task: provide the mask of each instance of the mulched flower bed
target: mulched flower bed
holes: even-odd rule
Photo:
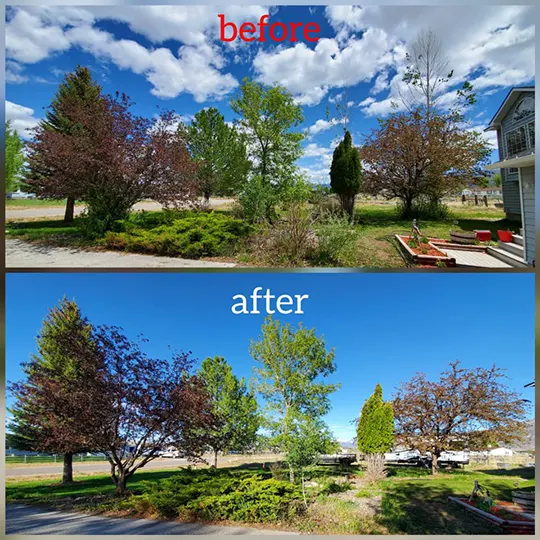
[[[402,248],[410,259],[417,265],[423,267],[424,265],[432,267],[441,264],[445,266],[451,267],[455,266],[455,259],[450,257],[438,249],[434,244],[435,241],[438,244],[447,243],[447,240],[441,239],[429,238],[428,242],[421,242],[418,246],[412,237],[408,235],[395,235]],[[412,246],[409,244],[415,242]]]

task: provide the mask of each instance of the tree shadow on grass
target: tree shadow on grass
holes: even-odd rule
[[[426,534],[430,535],[455,534],[491,534],[500,532],[497,528],[447,500],[450,495],[467,496],[460,489],[434,483],[430,485],[402,481],[393,483],[386,488],[382,499],[380,516],[378,521],[389,529],[389,533],[404,534]]]

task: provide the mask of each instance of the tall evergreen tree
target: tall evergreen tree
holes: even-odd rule
[[[384,453],[389,451],[392,448],[394,440],[394,422],[393,411],[391,403],[383,401],[382,385],[377,384],[373,393],[366,401],[362,409],[357,428],[357,441],[358,449],[364,454],[367,464],[366,479],[373,482],[383,479],[386,475],[386,470],[384,457]]]
[[[394,420],[393,411],[391,403],[383,401],[383,394],[381,385],[377,384],[373,393],[365,402],[358,422],[357,433],[357,445],[359,450],[365,454],[382,454],[389,451],[392,447],[394,442]]]
[[[46,112],[45,118],[42,122],[43,128],[66,134],[72,133],[77,127],[77,122],[72,119],[66,111],[65,105],[68,100],[72,104],[74,99],[79,100],[83,103],[91,104],[101,99],[101,87],[93,79],[90,70],[86,67],[78,65],[73,72],[67,74],[58,89],[51,103]],[[66,207],[64,218],[64,222],[72,222],[74,217],[74,207],[77,193],[67,191],[62,195],[67,198]],[[54,175],[54,170],[46,171],[31,171],[30,174],[35,174],[51,176]]]
[[[28,362],[22,365],[27,380],[11,385],[10,389],[16,400],[11,412],[13,420],[8,427],[12,437],[25,449],[37,451],[60,453],[64,455],[63,483],[73,482],[73,453],[94,450],[95,437],[102,429],[102,419],[94,413],[89,414],[89,402],[96,404],[107,393],[97,385],[90,384],[90,380],[98,380],[103,373],[104,366],[93,336],[93,327],[82,315],[75,301],[64,299],[58,305],[49,311],[37,339],[37,354],[33,354]]]
[[[231,367],[223,357],[205,358],[197,375],[203,380],[207,392],[210,397],[214,425],[212,429],[205,430],[208,443],[214,453],[214,464],[217,468],[218,452],[222,451],[247,449],[255,444],[257,431],[259,426],[258,406],[255,397],[247,388],[243,378],[239,379],[233,374]]]
[[[347,130],[342,141],[338,145],[334,151],[330,170],[331,186],[332,190],[339,196],[343,211],[349,214],[350,218],[353,218],[355,198],[361,187],[362,180],[360,156],[357,150],[352,143],[351,133]]]

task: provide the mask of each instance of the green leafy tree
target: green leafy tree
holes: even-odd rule
[[[74,453],[95,450],[98,444],[99,435],[106,423],[100,415],[104,415],[107,408],[102,402],[106,393],[105,386],[101,384],[104,364],[92,334],[92,325],[82,315],[75,301],[64,299],[50,311],[37,338],[37,354],[33,354],[28,362],[22,365],[27,380],[11,385],[10,389],[15,398],[15,403],[11,411],[14,420],[8,426],[8,430],[22,448],[29,450],[64,454],[63,484],[73,482],[72,458]]]
[[[332,435],[327,425],[319,418],[314,418],[307,416],[301,416],[293,419],[290,432],[285,444],[286,459],[287,463],[291,469],[300,475],[305,506],[307,506],[305,487],[304,472],[307,467],[315,465],[322,454],[333,453],[336,449],[337,444]]]
[[[359,153],[352,143],[352,138],[349,131],[346,131],[343,139],[334,150],[332,162],[330,170],[331,186],[332,191],[339,196],[343,211],[353,219],[355,198],[361,187],[362,183],[361,165]]]
[[[245,78],[241,87],[240,94],[231,100],[231,107],[239,117],[236,122],[245,137],[253,165],[252,172],[255,177],[259,177],[264,186],[271,186],[276,195],[276,202],[279,202],[283,187],[295,182],[297,174],[296,161],[302,154],[301,143],[305,134],[293,130],[304,121],[301,107],[295,101],[291,93],[279,85],[269,87]],[[272,207],[268,207],[267,217],[271,218]]]
[[[215,107],[199,111],[190,125],[179,124],[179,131],[184,137],[190,153],[199,166],[197,174],[201,193],[207,201],[214,194],[229,194],[236,193],[245,182],[250,165],[246,152],[246,146],[242,136],[237,132],[236,128],[226,124],[223,117]]]
[[[66,74],[46,112],[45,117],[41,124],[45,129],[65,134],[70,134],[80,128],[79,122],[67,113],[71,108],[65,106],[68,101],[71,105],[76,99],[81,105],[88,104],[90,110],[101,98],[101,87],[93,79],[89,69],[78,65],[73,72]],[[81,194],[73,191],[73,183],[71,183],[62,195],[67,198],[64,222],[73,222],[75,200]],[[33,176],[54,177],[55,171],[49,166],[48,170],[30,171]],[[48,195],[45,189],[44,196]]]
[[[243,378],[239,379],[233,374],[231,367],[223,357],[206,358],[197,373],[204,383],[206,390],[210,397],[214,426],[205,433],[209,445],[214,453],[214,466],[217,468],[218,452],[234,450],[244,450],[254,446],[259,425],[258,405],[254,396],[247,388]]]
[[[383,394],[381,385],[377,384],[373,393],[366,401],[362,409],[357,428],[357,444],[360,451],[365,454],[382,454],[391,450],[394,442],[394,422],[393,411],[391,403],[383,401]]]
[[[14,191],[17,187],[19,176],[22,170],[24,161],[24,156],[23,151],[24,145],[17,131],[11,127],[10,120],[5,125],[5,188],[6,192]]]
[[[251,341],[250,352],[254,360],[261,365],[254,368],[255,388],[265,398],[267,413],[266,424],[273,434],[276,446],[285,451],[294,435],[292,431],[295,421],[300,417],[315,419],[320,418],[330,410],[329,395],[337,389],[339,385],[325,382],[325,378],[335,372],[334,351],[327,349],[324,339],[317,336],[314,329],[307,329],[302,326],[296,329],[288,324],[284,325],[270,317],[264,321],[261,335],[257,341]],[[294,469],[290,463],[289,468],[291,483],[295,478]]]
[[[493,174],[492,180],[493,184],[497,187],[501,187],[502,181],[501,174],[500,172]]]

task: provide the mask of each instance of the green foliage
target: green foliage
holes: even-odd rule
[[[179,129],[187,143],[188,149],[199,166],[198,175],[200,192],[208,199],[213,194],[235,194],[245,182],[250,165],[246,153],[246,146],[243,138],[234,127],[228,126],[217,109],[212,107],[198,112],[190,125],[180,124]]]
[[[268,316],[262,327],[262,335],[259,340],[250,342],[250,354],[261,366],[254,368],[255,378],[255,387],[265,399],[267,410],[266,425],[273,434],[275,443],[281,450],[291,454],[289,465],[292,482],[294,478],[294,466],[304,466],[312,459],[315,451],[320,452],[323,445],[331,442],[328,433],[320,419],[330,408],[329,394],[336,390],[340,385],[327,383],[323,380],[335,371],[334,350],[327,351],[325,340],[315,334],[315,329],[307,329],[301,326],[296,329],[288,324],[284,325]],[[318,427],[320,435],[314,434]]]
[[[5,191],[8,192],[15,191],[17,188],[24,162],[23,143],[17,131],[11,127],[11,123],[8,121],[5,125]]]
[[[254,175],[260,175],[263,182],[278,185],[295,171],[295,163],[302,153],[300,144],[304,137],[302,133],[291,130],[300,125],[304,119],[301,107],[296,103],[292,94],[282,87],[277,85],[270,87],[245,78],[240,89],[240,94],[231,100],[231,106],[234,112],[240,116],[237,122],[246,138],[254,163],[253,168]]]
[[[394,420],[392,406],[390,402],[383,401],[382,387],[378,383],[373,393],[366,401],[362,409],[357,429],[357,441],[358,449],[365,454],[381,454],[387,452],[392,448],[394,441]]]
[[[219,520],[227,520],[245,522],[274,522],[293,517],[299,507],[295,503],[301,496],[299,489],[288,482],[271,479],[270,474],[254,474],[248,471],[234,473],[226,472],[197,471],[196,473],[174,476],[151,485],[146,493],[137,498],[137,504],[164,517],[180,517],[192,519]]]
[[[132,216],[118,225],[124,229],[122,232],[107,232],[102,243],[109,248],[135,252],[172,256],[179,256],[194,258],[229,254],[240,239],[247,235],[251,230],[250,226],[242,221],[217,212],[205,213],[194,213],[186,213],[184,217],[176,218],[174,213],[165,213],[161,216],[156,216],[149,213],[143,216]],[[157,226],[153,227],[154,222]]]
[[[304,417],[295,418],[291,423],[290,431],[284,441],[284,449],[286,453],[286,461],[291,469],[302,472],[305,468],[316,464],[320,455],[332,452],[335,446],[333,437],[329,429],[323,421],[318,418]]]
[[[352,489],[352,485],[349,481],[341,482],[337,482],[334,480],[329,481],[323,488],[321,492],[323,494],[329,495],[338,493],[342,493],[348,491]]]
[[[346,132],[344,138],[338,145],[334,151],[330,170],[331,188],[340,198],[343,210],[352,218],[354,209],[354,202],[356,195],[360,190],[362,182],[360,157],[358,152],[352,143],[352,138],[348,130]]]
[[[448,206],[439,200],[435,200],[424,196],[420,196],[414,200],[409,209],[403,202],[399,202],[396,206],[396,211],[398,219],[411,219],[413,218],[427,220],[440,221],[448,219],[449,215],[449,210]]]
[[[314,258],[318,265],[327,266],[357,266],[356,255],[357,257],[356,243],[358,236],[354,226],[349,221],[346,217],[330,214],[316,227],[316,232],[318,241],[317,248]]]
[[[337,389],[340,385],[327,383],[323,380],[335,371],[334,350],[327,350],[324,338],[316,336],[315,329],[308,329],[302,326],[295,328],[288,323],[284,325],[268,316],[263,324],[259,340],[250,342],[250,353],[259,366],[254,368],[255,380],[255,387],[265,399],[269,412],[274,412],[282,419],[291,424],[298,414],[314,418],[319,417],[327,413],[330,407],[329,395]]]
[[[207,358],[203,361],[198,373],[204,383],[212,403],[212,412],[215,422],[214,429],[205,429],[205,435],[215,454],[215,465],[217,466],[217,451],[242,450],[249,449],[254,445],[259,424],[258,406],[255,397],[247,389],[244,378],[239,379],[233,374],[231,366],[221,356],[212,358]]]
[[[72,119],[65,115],[63,111],[63,104],[69,99],[75,98],[83,102],[91,102],[101,98],[101,88],[93,79],[89,69],[78,65],[74,71],[67,74],[58,89],[48,109],[47,109],[43,123],[46,128],[55,131],[63,133],[70,133],[77,129]]]
[[[495,173],[492,178],[492,181],[495,186],[500,187],[501,187],[502,181],[501,173],[499,172],[500,173]]]
[[[273,221],[277,216],[275,208],[278,202],[277,194],[275,189],[259,175],[255,175],[248,180],[244,185],[239,195],[239,201],[243,210],[243,216],[248,222],[252,223],[261,222],[267,220]]]

